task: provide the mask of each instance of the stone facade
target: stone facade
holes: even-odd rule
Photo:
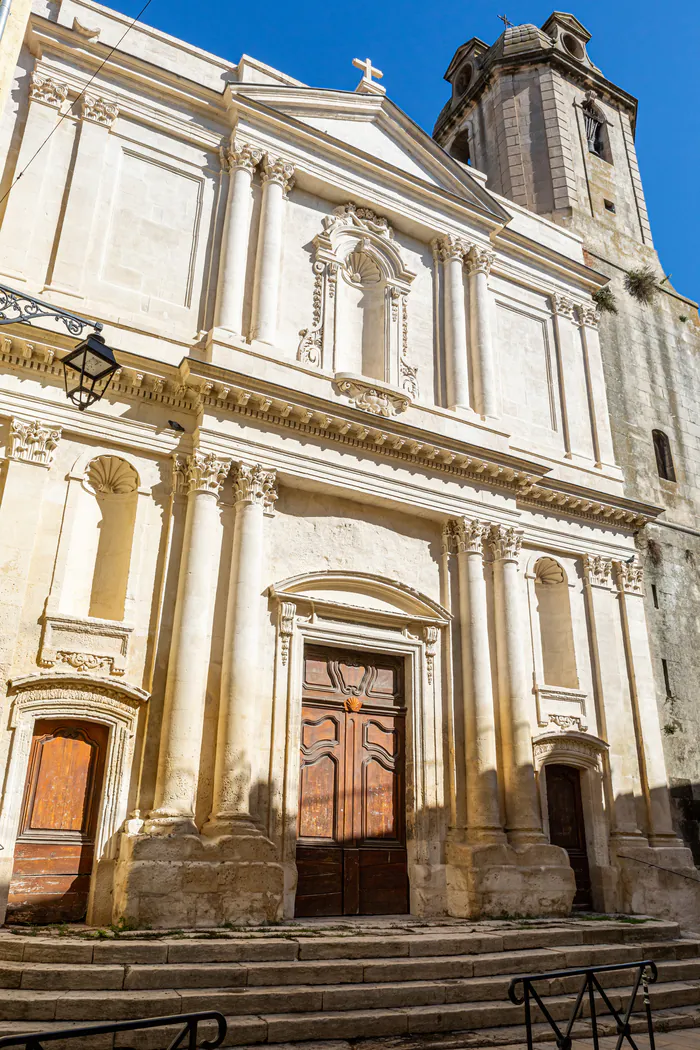
[[[700,917],[700,895],[666,891],[666,871],[694,872],[691,855],[674,834],[635,533],[659,515],[655,503],[629,497],[614,449],[595,293],[604,283],[573,233],[498,193],[409,122],[366,73],[355,93],[310,89],[244,55],[236,66],[141,26],[121,42],[129,61],[103,67],[76,106],[87,77],[122,30],[119,17],[89,0],[63,0],[31,16],[32,50],[23,54],[0,129],[4,187],[64,114],[47,148],[9,195],[0,228],[2,282],[102,322],[121,368],[103,399],[86,413],[70,407],[62,390],[60,358],[73,343],[54,328],[5,327],[0,349],[2,441],[0,662],[6,694],[0,883],[12,902],[23,849],[36,840],[27,824],[36,740],[51,719],[107,726],[103,784],[97,803],[87,920],[201,927],[294,915],[304,655],[311,645],[387,655],[403,668],[406,719],[405,818],[411,912],[421,916],[566,915],[578,886],[567,850],[555,843],[546,768],[561,764],[579,771],[583,848],[597,909]]]
[[[453,152],[488,173],[488,185],[514,201],[581,235],[589,264],[609,279],[618,313],[603,313],[599,327],[616,462],[623,468],[627,495],[664,508],[664,513],[637,534],[637,546],[646,571],[645,601],[650,628],[656,687],[677,826],[700,864],[700,756],[695,745],[700,729],[700,630],[697,613],[698,593],[700,478],[699,386],[696,363],[700,342],[697,304],[678,294],[664,275],[654,248],[634,143],[637,100],[607,80],[588,55],[589,34],[573,16],[557,12],[541,28],[521,26],[508,29],[492,47],[473,39],[458,50],[446,74],[454,90],[436,125],[435,138]],[[647,266],[655,273],[657,290],[650,303],[636,301],[625,288],[626,272]],[[669,440],[677,479],[659,477],[652,439],[653,430],[661,430]],[[586,112],[602,122],[597,151],[587,148]]]

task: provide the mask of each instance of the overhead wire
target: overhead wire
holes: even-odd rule
[[[87,90],[121,44],[129,32],[139,20],[153,0],[146,0],[144,5],[128,26],[120,38],[112,47],[75,99],[73,106],[84,96]],[[70,109],[62,113],[58,121],[21,170],[12,181],[9,187],[0,199],[0,205],[4,202],[15,186],[47,144],[69,114]]]

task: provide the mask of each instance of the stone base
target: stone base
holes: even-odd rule
[[[620,846],[613,858],[619,869],[619,879],[618,888],[620,912],[631,914],[642,914],[679,922],[685,929],[700,931],[700,872],[694,865],[691,851],[680,844],[665,846]]]
[[[449,914],[456,917],[489,918],[566,916],[570,913],[575,891],[575,879],[565,850],[549,844],[533,844],[516,849],[508,845],[484,845],[447,842],[447,905]]]
[[[227,923],[254,923],[275,922],[281,918],[284,886],[283,871],[272,843],[254,826],[246,825],[233,833],[213,838],[197,834],[173,835],[122,832],[114,883],[113,921],[125,920],[145,926],[169,928],[207,928]]]

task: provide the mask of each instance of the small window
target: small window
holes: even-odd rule
[[[671,686],[668,665],[667,660],[663,659],[661,661],[665,687],[666,691],[666,697],[669,698],[673,696]]]
[[[659,608],[659,604],[658,593],[656,585],[652,584],[651,586],[651,590],[654,607],[657,609]]]
[[[450,149],[451,156],[462,163],[468,165],[472,165],[472,158],[471,154],[469,129],[465,127],[456,137]]]
[[[614,202],[606,199],[604,199],[604,206],[607,211],[612,213],[616,213],[616,207]]]
[[[653,430],[652,435],[656,460],[658,474],[660,478],[668,481],[675,482],[676,477],[669,439],[665,433],[659,430]]]

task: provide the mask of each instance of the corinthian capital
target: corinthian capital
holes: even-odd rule
[[[33,71],[30,75],[29,95],[30,101],[37,101],[58,108],[62,105],[68,94],[68,85],[47,76],[43,76]]]
[[[252,175],[264,156],[262,150],[246,142],[237,139],[233,139],[222,151],[222,159],[227,169],[233,171],[240,169],[246,171]]]
[[[589,302],[578,304],[578,317],[581,324],[593,328],[597,328],[599,324],[600,315],[595,303]]]
[[[556,315],[566,317],[573,320],[574,316],[575,302],[570,298],[562,294],[556,292],[551,295],[550,300],[552,313]]]
[[[488,277],[495,258],[495,252],[488,248],[473,243],[470,247],[466,260],[467,267],[469,274],[479,273],[483,273]]]
[[[600,555],[591,555],[585,554],[583,558],[584,574],[586,582],[591,586],[599,587],[609,589],[612,583],[612,561]]]
[[[470,247],[468,242],[461,238],[451,234],[447,234],[436,237],[433,241],[432,245],[438,257],[442,261],[446,261],[456,259],[463,260],[468,252]]]
[[[282,186],[285,197],[293,186],[295,169],[294,165],[280,157],[276,157],[270,154],[265,154],[262,163],[262,169],[261,178],[264,183],[269,182],[278,184]]]
[[[643,567],[635,555],[632,560],[628,562],[620,562],[616,563],[616,577],[618,588],[620,592],[638,595],[643,595],[643,580],[644,576]]]
[[[518,561],[521,549],[523,535],[523,531],[512,526],[500,525],[494,525],[490,532],[490,543],[495,559],[505,561]]]
[[[186,460],[186,476],[189,493],[198,492],[208,493],[218,497],[231,465],[231,460],[227,458],[219,458],[213,453],[206,453],[196,449]]]
[[[457,554],[462,553],[483,555],[491,530],[491,524],[479,520],[462,518],[454,521],[454,532]]]
[[[82,100],[81,111],[82,119],[93,122],[105,127],[110,128],[118,116],[119,111],[118,106],[101,97],[92,97],[85,95]]]
[[[45,427],[37,420],[26,422],[12,418],[10,426],[10,446],[9,459],[50,467],[61,436],[61,429]]]
[[[251,503],[263,506],[265,510],[271,510],[274,503],[278,497],[275,485],[276,479],[276,471],[266,471],[259,463],[251,466],[241,464],[234,477],[234,500],[236,504],[243,503]]]

